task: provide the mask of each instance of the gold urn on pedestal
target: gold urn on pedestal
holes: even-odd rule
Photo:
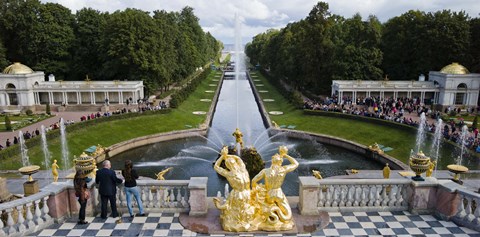
[[[80,156],[79,158],[75,159],[74,158],[75,165],[75,169],[77,170],[81,170],[85,176],[87,176],[91,174],[93,174],[97,167],[96,168],[96,163],[95,159],[91,156],[88,156],[84,151]]]
[[[421,150],[417,154],[413,154],[410,156],[409,165],[411,169],[415,172],[416,176],[412,177],[413,180],[418,181],[422,181],[426,180],[420,175],[425,172],[430,168],[431,162],[432,162],[430,158],[425,155]]]
[[[19,169],[18,171],[23,175],[28,175],[29,177],[27,181],[23,184],[24,188],[24,192],[25,196],[28,196],[39,192],[39,185],[37,181],[32,178],[32,174],[39,172],[40,166],[34,165],[29,165],[31,166],[26,166]]]

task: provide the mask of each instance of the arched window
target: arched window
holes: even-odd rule
[[[18,99],[17,94],[15,90],[16,88],[14,84],[10,83],[9,82],[6,86],[6,88],[9,100],[9,105],[18,105]]]
[[[467,89],[468,89],[466,84],[464,83],[460,83],[457,87],[457,91],[455,95],[455,99],[454,104],[457,105],[461,105],[465,104],[466,100]]]

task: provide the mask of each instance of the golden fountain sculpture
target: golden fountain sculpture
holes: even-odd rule
[[[17,170],[23,175],[27,175],[29,176],[27,182],[32,182],[35,180],[32,178],[32,174],[39,172],[40,166],[35,165],[31,165],[29,166],[25,166]]]
[[[84,151],[80,156],[79,158],[75,159],[74,160],[75,166],[75,170],[81,170],[85,176],[94,176],[96,172],[94,172],[97,167],[96,164],[95,158],[86,154]]]
[[[378,143],[375,142],[373,145],[368,146],[369,150],[370,150],[379,154],[382,155],[384,152],[380,147],[378,144]]]
[[[174,168],[172,167],[168,167],[170,168],[167,168],[163,170],[156,174],[157,180],[165,180],[164,175],[169,171]]]
[[[416,176],[412,177],[413,180],[418,181],[422,181],[426,180],[420,175],[430,169],[431,165],[432,167],[432,162],[430,158],[425,155],[422,151],[420,151],[416,154],[412,154],[410,158],[409,163],[410,168],[415,172]]]
[[[452,165],[448,165],[447,168],[449,171],[455,174],[453,179],[451,180],[457,183],[462,185],[463,183],[464,182],[460,180],[460,174],[463,173],[468,172],[469,169],[467,167],[460,165],[454,164],[450,164]]]
[[[240,132],[239,128],[236,128],[235,132],[231,135],[235,137],[236,141],[236,143],[239,143],[242,150],[244,148],[243,139],[243,135],[241,131]]]
[[[222,149],[220,158],[215,163],[214,168],[218,173],[226,178],[232,188],[232,190],[223,205],[219,198],[214,198],[214,204],[221,212],[220,219],[223,230],[236,232],[245,231],[281,231],[293,229],[294,225],[292,214],[288,201],[281,188],[284,180],[287,173],[296,169],[299,165],[297,161],[287,154],[288,150],[285,146],[279,146],[279,154],[275,154],[272,158],[272,164],[270,168],[266,168],[259,172],[252,180],[252,189],[250,189],[250,181],[248,173],[243,162],[240,157],[228,154],[228,147]],[[283,158],[288,159],[291,163],[282,167]],[[225,161],[227,169],[222,168],[220,164]],[[266,184],[256,184],[263,179]]]

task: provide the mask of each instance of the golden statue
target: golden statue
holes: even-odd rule
[[[278,129],[279,127],[279,125],[274,121],[272,121],[272,123],[273,127]]]
[[[256,218],[260,218],[258,230],[271,231],[291,230],[294,226],[291,209],[287,199],[281,188],[287,173],[291,172],[297,168],[299,164],[296,160],[287,154],[288,150],[286,146],[279,146],[279,154],[272,155],[272,164],[270,168],[266,168],[259,172],[252,180],[253,197],[255,198],[256,214]],[[282,166],[283,158],[287,158],[290,164]],[[256,185],[259,180],[264,179],[265,185]]]
[[[215,171],[226,178],[232,188],[232,190],[228,196],[224,204],[221,204],[221,201],[218,197],[213,199],[214,204],[221,212],[220,219],[223,230],[228,231],[233,231],[237,232],[244,231],[252,231],[258,229],[251,222],[254,218],[255,211],[254,206],[251,205],[250,180],[248,172],[243,162],[240,157],[233,155],[228,155],[228,147],[222,147],[220,158],[215,163],[214,167]],[[221,164],[223,160],[227,169],[221,168]]]
[[[351,173],[353,174],[357,174],[359,171],[356,169],[351,169]]]
[[[383,169],[383,175],[384,179],[389,179],[390,177],[391,170],[388,163],[386,163],[386,165]]]
[[[235,132],[231,135],[235,137],[236,141],[236,143],[239,143],[242,150],[244,148],[243,139],[242,140],[243,135],[241,131],[240,132],[239,128],[236,128]]]
[[[428,170],[426,172],[426,177],[431,177],[433,173],[434,169],[436,165],[436,161],[430,161]]]
[[[163,177],[166,173],[172,169],[174,168],[172,167],[168,167],[170,168],[167,168],[163,170],[156,174],[157,178],[157,180],[165,180],[165,178]]]
[[[312,170],[313,176],[318,179],[323,179],[323,177],[321,175],[320,171],[316,170]]]
[[[58,180],[59,174],[57,169],[61,168],[57,165],[57,160],[54,160],[54,161],[51,167],[52,168],[53,182],[58,182]]]
[[[379,154],[383,154],[384,152],[380,147],[378,144],[378,143],[375,142],[373,145],[368,146],[368,147],[371,151],[376,152]]]

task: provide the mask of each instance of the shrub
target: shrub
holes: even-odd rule
[[[33,111],[29,109],[26,110],[26,115],[31,116],[33,113]]]
[[[453,111],[450,111],[449,115],[452,116],[452,117],[457,115],[457,112],[455,110],[451,110]]]
[[[478,115],[476,115],[473,120],[471,128],[473,130],[477,128],[478,120]]]
[[[8,115],[6,115],[5,118],[5,126],[7,131],[11,131],[12,129],[11,122]]]

